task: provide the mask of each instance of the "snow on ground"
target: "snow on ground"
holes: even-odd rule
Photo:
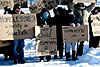
[[[31,39],[26,39],[25,42],[25,49],[24,47],[25,53],[25,59],[27,63],[23,64],[13,64],[13,61],[12,60],[4,61],[3,58],[4,60],[3,54],[0,54],[0,67],[2,66],[3,67],[100,67],[100,48],[90,48],[89,50],[88,43],[88,42],[83,43],[85,44],[84,47],[84,51],[83,56],[78,56],[78,60],[74,61],[68,61],[64,60],[67,58],[64,56],[63,55],[63,59],[53,59],[53,55],[52,57],[52,61],[48,62],[47,62],[45,58],[44,61],[45,62],[40,62],[39,59],[39,57],[34,54],[36,54],[36,50],[35,45],[36,47],[35,43],[35,39],[29,40]]]

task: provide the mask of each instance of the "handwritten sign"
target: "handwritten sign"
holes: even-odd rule
[[[16,4],[20,4],[22,8],[27,8],[27,0],[14,0],[15,5]]]
[[[18,39],[33,38],[34,36],[34,32],[33,28],[34,28],[36,24],[35,25],[36,21],[36,18],[35,14],[17,14],[11,15],[7,14],[9,15],[0,15],[0,28],[1,26],[0,30],[1,30],[0,36],[0,40],[11,40]]]
[[[99,30],[100,26],[100,13],[96,15],[91,15],[91,20],[93,20],[93,22],[91,23],[93,34],[93,36],[100,36],[100,28]]]
[[[57,39],[51,39],[53,40],[49,39],[51,40],[47,39],[49,40],[38,40],[37,43],[36,48],[37,52],[37,56],[41,56],[52,55],[56,55],[57,53]]]
[[[56,55],[57,53],[57,42],[56,31],[56,27],[54,26],[51,27],[47,26],[43,27],[35,26],[35,30],[36,32],[35,33],[37,41],[36,50],[37,48],[37,56],[41,56],[52,55]]]
[[[43,8],[45,8],[45,5],[44,5],[42,0],[39,1],[29,7],[30,12],[33,13],[40,13]]]
[[[57,38],[56,35],[56,26],[48,27],[50,26],[38,27],[40,26],[35,26],[35,31],[36,29],[35,35],[37,39],[44,39],[45,40],[46,39],[47,41],[48,38],[53,39]]]
[[[88,41],[88,26],[86,25],[78,27],[64,26],[62,27],[63,31],[63,41],[66,43],[73,43],[83,41]]]
[[[82,3],[93,3],[97,1],[93,0],[73,0],[73,2]]]
[[[5,46],[11,45],[13,42],[9,40],[10,41],[0,41],[0,47],[4,47]]]
[[[45,5],[45,7],[49,9],[49,10],[56,7],[57,5],[56,1],[54,0],[43,0],[43,2]]]
[[[8,7],[13,8],[14,4],[14,1],[12,0],[0,0],[0,8],[5,8],[3,7],[10,6]]]

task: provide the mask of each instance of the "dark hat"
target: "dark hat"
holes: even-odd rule
[[[13,9],[16,10],[14,9],[19,8],[20,10],[21,6],[22,5],[16,4],[15,4]]]
[[[11,8],[7,6],[3,8],[5,9],[3,10],[9,10]]]
[[[41,11],[41,13],[48,12],[50,11],[46,8],[43,8]]]

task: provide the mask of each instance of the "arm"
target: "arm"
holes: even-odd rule
[[[96,3],[95,1],[95,3],[91,3],[91,5],[90,5],[85,9],[89,12],[92,11],[95,7]]]
[[[69,0],[68,3],[68,8],[72,10],[74,12],[73,0]]]

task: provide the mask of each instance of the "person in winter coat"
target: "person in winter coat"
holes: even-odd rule
[[[57,39],[57,49],[59,52],[60,59],[64,58],[63,57],[63,47],[64,43],[63,45],[62,31],[62,25],[65,25],[63,24],[67,25],[65,24],[66,20],[65,15],[65,11],[62,7],[58,7],[58,8],[53,10],[55,14],[54,18],[53,19],[54,22],[52,22],[56,25]],[[58,56],[56,55],[54,55],[54,59],[58,59]]]
[[[43,8],[40,13],[39,13],[35,16],[37,16],[37,25],[43,27],[45,25],[53,26],[52,25],[50,13],[47,8]],[[51,60],[51,56],[49,55],[50,56],[46,56],[47,61],[50,61]],[[40,61],[42,62],[44,58],[44,56],[40,56]]]
[[[95,38],[93,35],[91,23],[94,21],[90,19],[92,18],[90,18],[92,14],[93,15],[97,15],[100,11],[100,7],[95,7],[91,12],[91,14],[89,18],[89,31],[90,35],[89,48],[93,47],[96,48],[97,48],[99,44],[99,39],[100,37],[99,36],[95,36]]]
[[[3,50],[2,50],[4,54],[4,60],[6,60],[11,59],[12,61],[13,57],[13,52],[12,51],[13,47],[12,49],[12,44],[7,46],[1,47]],[[4,14],[11,14],[11,11],[10,7],[6,6],[5,8],[4,6]],[[8,57],[9,55],[9,59]],[[9,40],[9,42],[10,42],[10,41]],[[12,42],[12,41],[11,40],[11,42]]]
[[[76,22],[81,24],[82,25],[88,25],[88,14],[91,10],[92,12],[92,10],[95,6],[96,2],[95,3],[91,3],[89,6],[85,6],[84,3],[78,3],[74,5],[73,6],[73,2],[72,4],[73,0],[69,0],[68,3],[68,7],[73,11],[75,16]],[[77,55],[82,56],[83,52],[84,41],[82,41],[81,40],[80,45],[78,45]],[[80,26],[80,25],[79,24],[79,26]]]
[[[65,44],[65,55],[66,55],[66,61],[69,61],[71,59],[70,57],[70,49],[72,50],[72,60],[77,60],[77,58],[76,58],[76,51],[75,50],[76,43],[64,43]],[[72,27],[75,27],[78,24],[74,22],[75,21],[73,12],[69,9],[67,10],[67,12],[66,12],[67,14],[66,14],[66,18],[67,20],[66,20],[67,21],[66,24],[67,24],[67,26],[72,26]],[[70,18],[70,19],[67,19],[67,18]],[[72,49],[71,48],[72,48]]]
[[[25,45],[24,44],[24,39],[17,39],[19,40],[14,40],[13,43],[13,52],[14,64],[21,63],[25,63],[26,62],[24,58],[24,49],[23,49]],[[13,10],[12,9],[12,14],[23,14],[25,13],[21,11],[21,6],[19,4],[15,4]],[[17,50],[18,48],[18,52]]]

